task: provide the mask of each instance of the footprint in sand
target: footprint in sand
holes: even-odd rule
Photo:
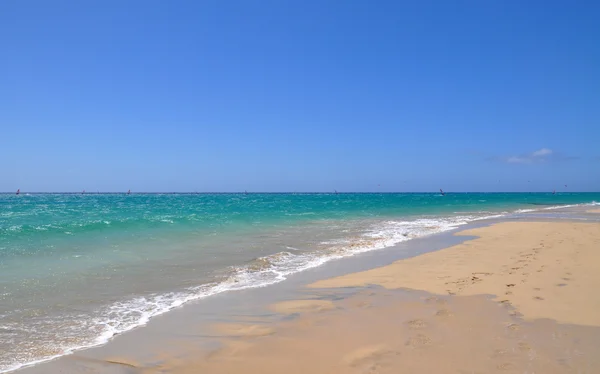
[[[452,315],[454,314],[450,311],[446,309],[441,309],[436,312],[436,316],[442,318],[446,318],[454,316]]]
[[[516,370],[517,368],[514,364],[510,363],[500,363],[502,364],[498,364],[497,367],[498,370],[504,370],[502,371],[509,370]]]
[[[509,324],[507,327],[508,329],[512,331],[515,331],[519,330],[520,326],[517,324],[516,324],[512,323],[514,324]]]
[[[509,312],[509,314],[510,316],[518,318],[523,317],[523,314],[515,310],[513,310]]]
[[[533,299],[538,300],[544,300],[544,298],[542,297],[536,296],[534,297],[533,298]]]
[[[415,319],[407,322],[408,327],[412,329],[421,329],[427,327],[427,326],[426,322],[420,319]]]
[[[378,363],[374,363],[366,368],[364,372],[366,374],[379,374],[380,372],[381,365]]]
[[[555,285],[558,287],[562,287],[567,286],[567,283],[560,283]]]
[[[446,300],[444,300],[434,296],[430,297],[429,296],[426,300],[425,298],[425,302],[430,303],[435,303],[439,305],[444,305],[447,303]]]
[[[557,361],[558,364],[567,368],[571,368],[570,361],[571,363],[571,359],[567,358],[561,358],[557,359]]]
[[[527,352],[531,350],[531,348],[529,344],[525,342],[519,342],[518,345],[518,349],[523,352]]]
[[[432,345],[432,340],[427,336],[423,334],[418,334],[418,335],[411,337],[406,341],[406,345],[415,348],[423,347]]]

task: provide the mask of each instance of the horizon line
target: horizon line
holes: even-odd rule
[[[137,192],[117,191],[106,191],[86,192],[64,191],[59,192],[39,191],[32,192],[24,191],[20,191],[20,194],[72,194],[87,195],[110,194],[135,194],[139,195],[144,194],[225,194],[403,194],[401,193],[410,194],[424,193],[433,194],[440,194],[440,192],[432,191],[383,191],[379,192],[375,191],[344,191],[315,191],[295,192],[291,191],[269,192],[263,192],[259,191],[255,192],[240,191],[220,192],[216,191],[208,192],[193,192],[189,191],[183,192],[161,192],[153,191]],[[551,193],[554,191],[541,191],[536,191],[444,191],[445,194],[452,193]],[[556,191],[556,193],[600,193],[600,191]],[[16,195],[16,192],[11,192],[5,191],[0,194],[11,194]]]

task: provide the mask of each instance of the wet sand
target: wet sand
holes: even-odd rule
[[[384,292],[380,290],[367,290],[337,303],[334,311],[302,313],[293,320],[277,325],[274,333],[267,336],[237,336],[224,337],[222,347],[209,353],[193,355],[180,359],[167,359],[154,367],[140,368],[139,372],[147,374],[170,373],[308,373],[512,373],[564,373],[568,372],[593,373],[600,367],[600,359],[597,354],[600,341],[600,328],[558,324],[550,320],[539,320],[529,323],[510,315],[509,310],[482,296],[459,297],[426,295],[418,293],[402,294],[396,291]]]
[[[190,324],[190,334],[201,334],[202,340],[170,336],[155,348],[143,362],[136,362],[127,353],[90,359],[77,354],[64,360],[60,371],[66,373],[205,373],[373,373],[600,373],[600,234],[600,223],[547,222],[505,222],[461,232],[457,235],[476,237],[452,247],[397,261],[386,266],[319,281],[302,290],[302,299],[283,301],[261,307],[266,313],[234,318],[228,317],[198,331]],[[212,349],[202,342],[208,339],[218,343]]]
[[[588,210],[587,213],[593,213],[600,214],[600,209],[595,209],[591,210]]]

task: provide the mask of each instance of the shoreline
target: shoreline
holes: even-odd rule
[[[169,358],[149,367],[138,367],[144,374],[157,374],[163,372],[192,373],[200,372],[223,373],[238,372],[255,373],[304,372],[323,373],[394,373],[398,371],[452,373],[457,372],[590,372],[600,371],[600,358],[597,353],[600,336],[600,295],[594,292],[600,284],[600,276],[596,271],[600,256],[596,250],[600,241],[600,223],[548,222],[505,222],[461,232],[457,235],[475,237],[452,247],[397,261],[390,265],[319,281],[308,286],[313,293],[312,298],[275,303],[269,308],[294,318],[273,323],[263,319],[242,323],[217,326],[221,344],[219,348],[204,353],[191,350],[182,360]],[[336,301],[323,301],[322,297],[332,292],[339,297]],[[507,283],[516,277],[525,277],[520,284]],[[499,284],[509,288],[500,296],[497,291]],[[481,266],[487,271],[496,270],[499,274],[479,272]],[[553,287],[548,293],[536,286]],[[344,290],[353,290],[350,295],[340,296]],[[481,276],[471,275],[464,279],[464,271]],[[565,280],[564,274],[573,277]]]
[[[297,279],[294,281],[288,280],[275,286],[268,287],[270,289],[274,287],[273,292],[280,296],[287,292],[287,297],[293,294],[298,295],[298,290],[292,290],[300,284],[313,276],[323,279],[324,277],[328,278],[337,275],[334,273],[359,271],[376,266],[380,266],[387,265],[397,259],[399,254],[396,247],[401,247],[405,250],[409,250],[413,247],[413,253],[402,253],[407,256],[418,255],[424,252],[429,252],[432,248],[419,249],[419,242],[429,243],[424,246],[430,246],[432,242],[439,240],[437,249],[444,248],[468,239],[468,238],[450,235],[454,231],[441,234],[437,234],[432,237],[422,238],[409,241],[396,246],[365,253],[338,261],[331,262],[325,266],[308,270],[302,273],[297,273],[289,277]],[[19,372],[44,372],[39,368],[45,368],[58,367],[64,368],[65,362],[72,362],[74,357],[99,357],[103,356],[107,353],[113,356],[119,351],[124,352],[124,346],[136,341],[139,342],[141,337],[155,335],[156,331],[146,331],[151,325],[154,326],[162,324],[166,326],[174,319],[183,316],[188,319],[192,309],[199,310],[201,304],[205,307],[209,304],[215,304],[215,315],[220,302],[231,303],[231,299],[240,298],[243,302],[247,303],[246,307],[250,310],[249,304],[253,303],[254,301],[243,301],[246,296],[242,294],[250,295],[260,293],[254,291],[264,291],[264,289],[252,289],[245,291],[239,291],[217,295],[213,295],[209,300],[202,300],[202,302],[193,302],[183,308],[179,308],[163,315],[152,319],[148,325],[141,329],[136,329],[126,334],[118,335],[108,343],[102,346],[79,351],[72,355],[63,357],[49,362],[27,367],[19,370]],[[461,226],[459,229],[477,226],[484,226],[490,223],[490,221],[483,221]],[[172,326],[162,329],[161,334],[163,335],[172,333],[167,330],[174,330],[183,329],[182,326]],[[144,349],[150,350],[155,349],[156,344],[148,343],[146,348],[142,347],[137,350],[138,357]],[[361,260],[366,258],[379,258],[379,262],[375,261],[371,261],[368,265],[360,264]],[[261,314],[265,314],[263,309],[262,311],[254,305],[255,313]],[[277,323],[283,316],[274,317],[276,321],[270,321],[267,323]],[[341,264],[345,262],[358,264],[358,266],[348,266]],[[236,319],[231,315],[226,315],[225,319]],[[272,297],[266,297],[270,303],[274,301]],[[204,325],[208,322],[205,317],[201,324]],[[581,214],[580,208],[575,214]],[[340,294],[339,289],[334,293]],[[491,221],[492,224],[498,221]],[[389,252],[386,257],[385,252]],[[214,298],[214,303],[210,301]],[[130,343],[120,343],[126,341]]]

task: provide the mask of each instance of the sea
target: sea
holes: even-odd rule
[[[402,242],[455,229],[474,221],[600,202],[600,193],[562,193],[555,193],[440,193],[330,194],[95,194],[0,194],[0,372],[6,372],[71,353],[76,350],[103,344],[116,335],[144,325],[153,317],[165,313],[186,303],[220,293],[271,285],[285,280],[291,275],[342,258],[389,247]]]

